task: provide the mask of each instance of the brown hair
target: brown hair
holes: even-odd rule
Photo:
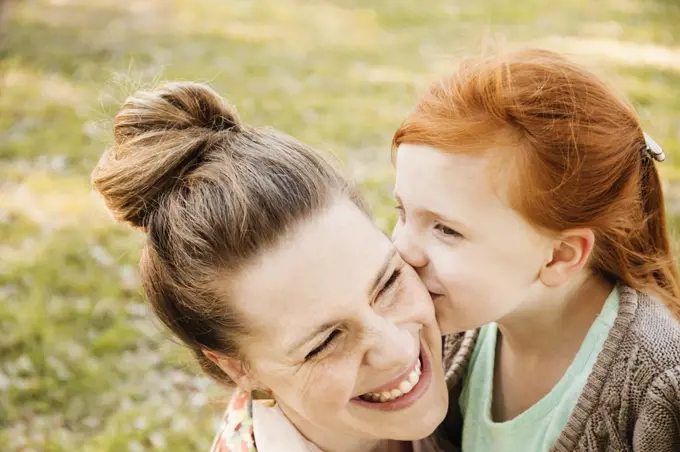
[[[393,152],[402,143],[421,144],[452,152],[475,152],[499,143],[514,144],[513,151],[499,157],[510,164],[516,182],[510,189],[510,204],[537,227],[553,231],[579,227],[592,228],[596,241],[590,264],[592,269],[610,280],[623,282],[637,289],[650,291],[660,296],[676,315],[680,314],[680,293],[676,269],[669,242],[661,182],[653,161],[645,152],[645,140],[639,120],[633,109],[618,98],[599,78],[556,53],[544,50],[527,49],[463,62],[459,70],[432,87],[422,98],[394,135]]]
[[[146,238],[140,264],[143,288],[156,314],[164,324],[192,350],[204,370],[218,381],[231,385],[227,376],[202,353],[206,349],[239,359],[239,338],[250,330],[224,288],[225,280],[282,238],[300,222],[318,213],[339,196],[347,196],[360,205],[359,199],[339,171],[317,152],[294,138],[270,128],[252,128],[242,124],[234,110],[207,86],[195,83],[168,83],[156,90],[138,92],[126,100],[114,122],[115,145],[104,153],[93,173],[92,182],[115,217],[145,231]]]

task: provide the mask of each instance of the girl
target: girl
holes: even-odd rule
[[[680,451],[680,291],[666,227],[662,188],[655,162],[664,160],[663,151],[644,135],[636,113],[595,76],[553,52],[525,50],[463,64],[459,71],[431,88],[396,132],[392,143],[396,154],[396,194],[400,217],[393,236],[402,257],[415,268],[431,294],[443,333],[456,333],[447,338],[446,360],[451,406],[442,430],[446,439],[468,451]]]

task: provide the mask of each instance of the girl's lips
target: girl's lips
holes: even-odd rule
[[[351,402],[366,408],[383,411],[395,411],[405,409],[413,405],[423,396],[430,386],[432,378],[432,368],[431,359],[427,351],[421,342],[420,362],[422,371],[418,382],[411,391],[393,400],[384,402],[370,402],[358,397],[351,399]]]

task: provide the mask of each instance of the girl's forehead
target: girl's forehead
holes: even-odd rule
[[[398,148],[395,195],[406,210],[424,219],[450,220],[465,227],[477,236],[495,237],[500,240],[506,236],[533,236],[536,232],[533,226],[516,210],[510,206],[507,195],[510,187],[518,182],[509,177],[513,172],[498,166],[498,159],[486,155],[496,155],[492,152],[485,155],[459,154],[448,152],[425,146],[403,145]]]
[[[491,159],[484,156],[452,153],[426,146],[404,144],[398,148],[395,193],[404,203],[410,203],[426,209],[438,210],[456,208],[456,204],[465,203],[478,204],[482,201],[486,206],[501,204],[493,179],[490,177]]]

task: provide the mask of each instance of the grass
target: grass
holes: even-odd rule
[[[472,2],[385,0],[306,1],[302,0],[134,0],[12,0],[0,30],[0,235],[0,451],[86,451],[207,450],[223,403],[223,393],[198,372],[183,349],[168,337],[151,317],[140,293],[136,268],[142,236],[112,222],[89,187],[89,173],[110,138],[108,124],[121,100],[138,86],[160,79],[206,80],[238,106],[242,116],[250,123],[273,125],[343,159],[373,205],[379,225],[387,231],[395,219],[389,194],[393,174],[389,162],[390,136],[423,87],[462,56],[477,53],[486,34],[506,37],[509,46],[530,43],[568,52],[606,76],[637,105],[647,130],[665,147],[671,161],[662,168],[670,189],[669,205],[677,209],[676,185],[680,171],[680,35],[676,32],[680,9],[673,0],[576,0],[571,2],[482,0]]]

